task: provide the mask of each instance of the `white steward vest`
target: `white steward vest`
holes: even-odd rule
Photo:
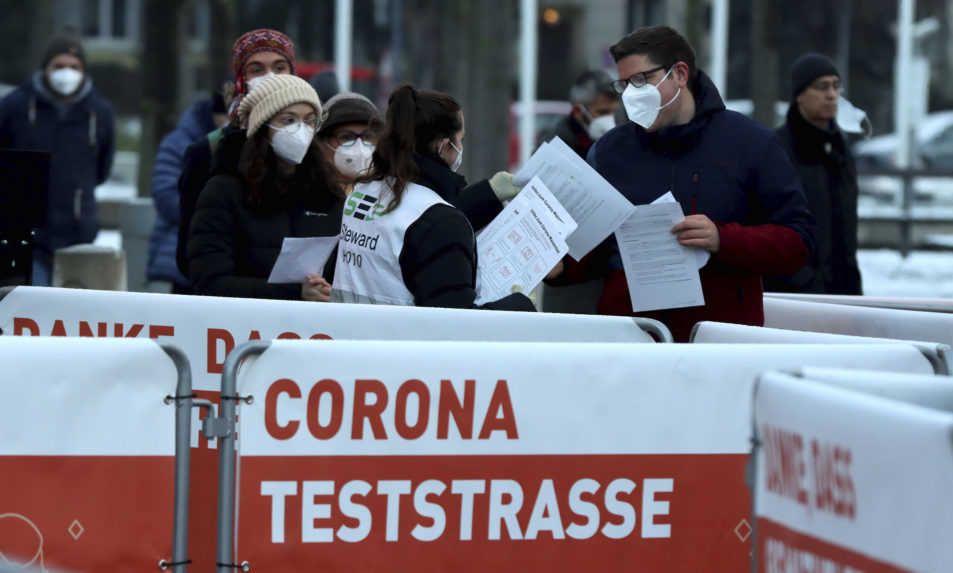
[[[389,182],[375,181],[356,185],[348,197],[344,208],[331,299],[335,302],[349,302],[414,306],[414,297],[404,284],[399,261],[406,231],[429,208],[438,204],[449,204],[427,187],[412,183],[405,187],[399,207],[388,212],[387,208],[394,198]]]

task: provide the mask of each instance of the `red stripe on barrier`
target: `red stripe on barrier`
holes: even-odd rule
[[[174,471],[174,462],[171,457],[81,456],[0,456],[0,474],[3,486],[0,490],[0,564],[7,560],[58,570],[127,572],[155,570],[160,559],[169,557],[171,549]]]
[[[774,573],[797,573],[819,571],[834,571],[842,573],[901,573],[909,571],[815,537],[797,532],[766,518],[759,518],[757,522],[758,530],[758,571]]]
[[[238,557],[265,571],[289,571],[306,562],[310,570],[333,571],[551,571],[743,571],[748,567],[750,498],[744,483],[745,455],[634,455],[241,457]]]

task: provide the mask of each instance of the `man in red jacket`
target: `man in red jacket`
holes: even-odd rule
[[[814,224],[798,176],[773,132],[741,114],[726,110],[715,86],[704,73],[696,69],[693,49],[679,33],[668,27],[640,28],[610,48],[621,78],[614,83],[630,121],[601,137],[589,152],[589,163],[635,205],[647,204],[671,190],[686,218],[672,229],[681,244],[710,251],[710,261],[699,271],[706,305],[644,313],[668,325],[676,341],[688,341],[695,322],[709,320],[763,326],[762,275],[766,273],[791,274],[806,263],[814,243]],[[568,275],[579,277],[586,266],[607,277],[599,305],[600,314],[629,315],[633,313],[627,283],[613,236],[582,265],[571,265]]]

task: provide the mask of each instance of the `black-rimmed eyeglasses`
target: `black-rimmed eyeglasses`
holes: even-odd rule
[[[667,66],[658,66],[658,67],[631,75],[627,78],[615,80],[610,84],[617,93],[622,94],[628,85],[631,85],[636,88],[640,88],[646,84],[648,79],[648,76],[658,71],[667,69]]]

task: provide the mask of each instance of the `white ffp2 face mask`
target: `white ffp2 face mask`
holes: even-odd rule
[[[838,127],[845,132],[850,133],[865,133],[864,123],[866,120],[869,130],[870,126],[870,122],[865,111],[856,107],[844,97],[840,96],[835,120]]]
[[[661,95],[657,86],[662,84],[670,75],[672,68],[662,78],[656,85],[647,83],[638,88],[629,84],[622,93],[622,103],[630,120],[647,130],[655,123],[660,111],[672,104],[680,96],[680,88],[669,102],[661,105]]]
[[[614,116],[612,114],[601,116],[592,120],[587,127],[587,131],[589,135],[593,140],[597,140],[606,133],[615,127],[616,124]]]
[[[456,146],[453,142],[448,140],[449,146],[454,149],[457,153],[456,157],[452,164],[449,165],[450,169],[456,173],[462,164],[463,156],[463,149]]]
[[[276,128],[269,126],[276,131],[272,136],[271,145],[275,153],[281,158],[296,165],[301,163],[307,152],[314,136],[314,129],[307,125],[297,123],[280,128]]]
[[[276,74],[270,71],[265,74],[246,80],[247,93],[249,93],[262,81],[267,78],[276,76]]]
[[[71,68],[61,68],[50,73],[48,77],[50,85],[57,93],[63,96],[67,96],[73,94],[79,87],[83,79],[83,73]]]
[[[346,177],[355,178],[365,173],[371,165],[373,153],[375,147],[360,140],[349,146],[339,145],[334,153],[334,163],[337,170]]]
[[[594,119],[591,114],[584,105],[580,105],[581,111],[589,123],[585,127],[588,134],[593,140],[597,140],[603,135],[617,125],[613,114],[604,115]]]

